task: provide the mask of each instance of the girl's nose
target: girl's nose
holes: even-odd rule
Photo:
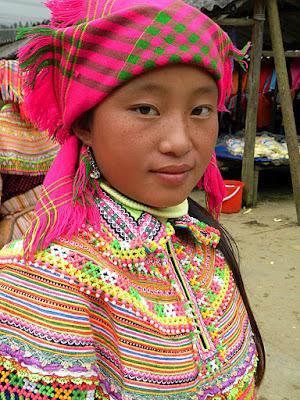
[[[185,122],[184,118],[180,117],[181,118],[172,118],[163,130],[163,133],[159,145],[159,149],[161,153],[170,155],[178,157],[182,157],[192,149],[192,143],[191,138],[190,129],[187,122]]]

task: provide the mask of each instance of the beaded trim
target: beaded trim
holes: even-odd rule
[[[111,398],[123,400],[187,400],[254,399],[254,374],[257,362],[256,350],[247,314],[223,254],[216,248],[219,240],[219,231],[187,216],[164,223],[143,212],[136,220],[124,206],[116,203],[103,192],[99,204],[101,219],[101,230],[83,225],[77,237],[70,240],[62,237],[45,251],[37,253],[33,260],[26,262],[22,257],[22,243],[15,242],[5,247],[0,254],[1,287],[0,298],[0,354],[3,358],[0,364],[7,377],[3,393],[8,397],[15,393],[10,380],[17,368],[6,362],[12,358],[17,366],[22,365],[18,379],[25,377],[36,385],[28,393],[25,381],[17,381],[24,391],[19,395],[36,400],[51,400],[53,393],[42,380],[48,378],[52,388],[56,381],[64,400],[76,400],[79,378],[86,398]],[[1,308],[1,301],[13,304],[12,312]],[[125,226],[120,229],[115,227],[123,221]],[[12,330],[13,335],[6,335],[7,330]],[[37,344],[30,350],[31,342]],[[26,281],[26,288],[19,285]],[[72,355],[76,348],[76,360]],[[38,303],[40,308],[33,308]]]

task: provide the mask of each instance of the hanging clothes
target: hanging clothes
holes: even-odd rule
[[[300,89],[300,58],[296,58],[290,62],[290,70],[292,81],[292,90],[295,91]]]
[[[273,89],[276,85],[276,76],[274,68],[274,63],[273,59],[263,59],[262,61],[260,78],[259,93],[258,107],[257,124],[257,128],[261,129],[269,126],[271,121],[271,114],[273,103],[273,98],[271,93]]]

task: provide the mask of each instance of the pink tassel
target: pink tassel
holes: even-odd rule
[[[76,173],[73,184],[73,201],[77,200],[83,204],[85,204],[85,198],[84,194],[86,193],[87,189],[87,185],[89,177],[87,175],[87,169],[85,164],[83,160],[81,159],[79,163],[79,166]]]
[[[218,109],[220,112],[224,112],[228,111],[225,105],[226,99],[226,97],[230,95],[231,94],[232,82],[232,72],[233,64],[231,59],[227,58],[224,62],[223,73],[221,80],[219,84],[219,94],[218,105]]]
[[[34,122],[34,123],[40,131],[48,130],[49,136],[54,136],[57,132],[58,128],[62,125],[61,114],[59,111],[59,106],[57,103],[57,99],[54,92],[54,88],[50,85],[51,79],[49,78],[45,79],[45,75],[53,73],[53,69],[49,67],[48,71],[43,71],[37,76],[35,84],[38,90],[34,88],[29,90],[25,97],[24,103],[26,108],[29,119]],[[59,140],[58,136],[56,140]]]
[[[35,56],[38,51],[47,46],[52,45],[53,35],[56,33],[47,25],[39,25],[38,27],[24,28],[20,28],[24,30],[19,34],[19,38],[22,39],[25,37],[29,39],[28,43],[21,47],[18,52],[18,57],[21,64],[29,59],[34,56]],[[30,66],[25,68],[31,68]]]
[[[95,227],[99,227],[99,211],[94,200],[96,196],[101,190],[100,186],[97,180],[90,177],[91,168],[90,161],[88,153],[86,146],[82,146],[80,152],[79,160],[79,164],[73,181],[72,193],[73,203],[74,208],[79,211],[81,216],[85,216],[85,220],[81,223],[75,226],[70,228],[75,233],[82,225],[82,223],[88,223]]]
[[[77,24],[80,21],[85,19],[86,15],[84,7],[84,2],[79,0],[48,0],[45,4],[51,11],[51,26],[57,28],[62,28]]]
[[[73,186],[73,201],[74,203],[78,202],[85,207],[94,207],[94,196],[97,191],[101,190],[98,182],[90,177],[91,168],[89,156],[86,146],[82,146],[80,152],[79,161],[79,165],[74,179]]]
[[[230,95],[232,91],[232,86],[233,78],[232,80],[233,70],[233,59],[240,64],[244,70],[247,70],[248,65],[244,58],[248,51],[251,46],[251,42],[248,42],[241,51],[233,46],[232,42],[228,51],[232,57],[227,56],[224,60],[223,67],[223,72],[222,77],[219,83],[219,93],[220,95],[218,101],[218,110],[221,112],[229,112],[225,105],[227,96],[231,96]]]
[[[200,189],[202,186],[206,193],[206,198],[207,208],[210,213],[218,220],[221,210],[223,200],[226,195],[226,190],[225,185],[217,164],[216,156],[217,155],[213,154],[212,158],[203,176],[203,177],[197,185]]]
[[[29,43],[20,49],[19,54],[20,63],[25,65],[25,69],[23,73],[24,85],[24,105],[26,110],[26,114],[31,122],[41,131],[48,130],[50,136],[54,136],[59,128],[62,125],[57,96],[54,86],[55,79],[53,79],[54,67],[50,66],[46,67],[39,72],[37,70],[38,63],[33,62],[27,65],[29,58],[36,56],[37,51],[42,48],[51,48],[53,45],[53,39],[51,35],[43,36],[36,32],[35,34],[29,35],[32,39]],[[43,57],[45,59],[54,57],[50,49],[44,55],[39,58],[40,63]],[[49,34],[52,30],[47,27],[46,30]]]
[[[60,236],[64,235],[69,238],[78,231],[84,223],[89,223],[96,227],[99,225],[99,213],[96,205],[93,199],[94,190],[100,190],[98,184],[91,185],[89,177],[84,170],[85,164],[82,158],[77,169],[79,148],[79,142],[76,136],[71,136],[62,147],[52,166],[46,175],[40,200],[36,206],[35,217],[26,235],[24,243],[24,251],[25,257],[30,258],[37,250],[41,250],[45,248],[52,242]],[[76,193],[73,192],[76,184]]]

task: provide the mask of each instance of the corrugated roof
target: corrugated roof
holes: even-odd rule
[[[233,0],[186,0],[186,2],[195,6],[199,8],[204,8],[210,11],[216,6],[223,8],[227,6],[229,4],[233,2]]]
[[[15,29],[7,28],[0,28],[0,44],[10,43],[14,41],[15,41],[16,34],[16,30]]]
[[[11,43],[0,46],[0,59],[2,58],[9,59],[14,58],[16,54],[20,47],[24,45],[26,43],[26,39],[22,39],[24,40],[13,41],[15,42]]]

